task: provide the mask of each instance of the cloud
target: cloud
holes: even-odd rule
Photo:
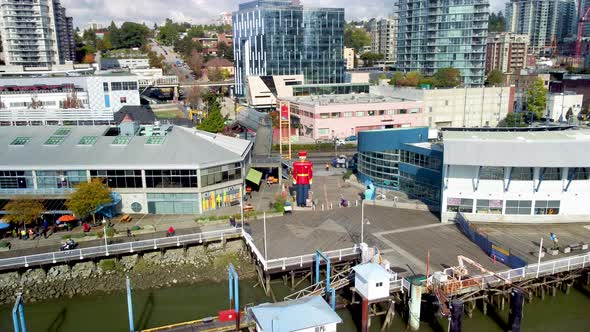
[[[237,10],[239,2],[244,1],[234,0],[61,0],[62,4],[67,10],[68,16],[73,16],[75,25],[81,28],[85,27],[88,22],[97,22],[107,24],[113,21],[120,23],[127,21],[144,22],[149,25],[156,23],[162,23],[167,17],[177,21],[187,21],[196,24],[211,23],[218,19],[221,12],[229,12]],[[395,0],[301,0],[306,5],[328,7],[345,7],[347,20],[356,19],[365,19],[373,17],[384,17],[393,13]],[[490,9],[495,12],[503,9],[507,0],[490,0],[491,4]]]

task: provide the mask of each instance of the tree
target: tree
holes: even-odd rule
[[[165,60],[165,56],[160,54],[161,55],[159,55],[152,51],[148,51],[147,54],[149,62],[149,66],[152,68],[162,68],[163,70]]]
[[[523,127],[527,126],[527,124],[524,118],[524,114],[521,112],[509,112],[506,116],[506,118],[499,123],[498,127]]]
[[[170,22],[172,21],[167,21],[165,25],[161,27],[160,27],[158,36],[157,37],[160,42],[165,45],[170,46],[174,45],[175,43],[179,38],[179,33],[176,27]]]
[[[368,52],[370,53],[365,53],[360,56],[361,59],[365,62],[365,66],[369,66],[369,67],[373,66],[374,62],[379,61],[384,59],[384,55],[382,54],[376,53],[372,53]]]
[[[108,28],[108,34],[110,37],[110,41],[113,49],[117,49],[121,48],[121,42],[119,30],[116,24],[112,21],[109,27]]]
[[[118,31],[118,40],[119,44],[117,48],[137,48],[141,47],[147,43],[147,39],[150,34],[150,30],[144,25],[132,22],[124,22],[121,27]]]
[[[192,108],[197,108],[200,103],[201,103],[203,94],[203,90],[199,87],[197,85],[186,90],[185,96],[186,100]]]
[[[218,97],[215,93],[208,92],[204,96],[207,106],[207,116],[203,121],[197,128],[201,130],[209,132],[216,133],[222,132],[225,127],[225,120],[221,113],[221,106],[218,99]]]
[[[218,44],[218,47],[219,53],[221,57],[226,59],[229,61],[233,62],[234,60],[233,47],[227,45],[226,43],[222,42]]]
[[[174,48],[175,52],[179,53],[183,58],[188,59],[191,55],[193,51],[201,52],[202,50],[202,45],[198,42],[193,41],[192,39],[187,36],[185,36],[185,37],[179,40],[175,43]]]
[[[71,194],[66,202],[66,207],[74,213],[80,219],[86,218],[88,215],[92,215],[93,220],[95,220],[94,211],[100,206],[111,202],[110,192],[111,192],[107,185],[100,179],[92,179],[92,182],[82,182],[77,186],[75,191]]]
[[[224,80],[222,73],[219,67],[210,67],[212,68],[207,68],[207,76],[210,82],[219,82],[223,80]]]
[[[404,79],[404,76],[402,72],[394,72],[389,82],[390,85],[396,86],[400,84]]]
[[[189,67],[195,74],[198,79],[202,74],[202,70],[205,62],[204,61],[203,57],[196,51],[192,51],[191,55],[186,62]]]
[[[353,48],[358,52],[365,46],[370,45],[371,41],[369,33],[363,29],[354,27],[350,25],[346,25],[344,33],[344,43],[345,47]]]
[[[532,112],[539,118],[543,118],[546,105],[546,101],[548,92],[546,88],[544,87],[544,83],[542,79],[536,79],[529,87],[526,93],[526,107],[528,111]]]
[[[503,32],[506,30],[505,27],[505,20],[502,11],[499,11],[498,14],[492,13],[490,14],[488,24],[488,31],[491,32]]]
[[[421,73],[416,71],[411,71],[406,74],[406,75],[402,85],[407,86],[417,87],[422,79],[423,77]]]
[[[503,75],[502,71],[495,69],[488,73],[486,84],[488,86],[501,86],[503,83]]]
[[[85,64],[90,64],[94,63],[94,60],[95,58],[93,54],[85,54],[83,57],[81,62]]]
[[[42,214],[45,210],[42,201],[24,197],[21,198],[13,199],[6,204],[4,208],[7,214],[2,217],[10,222],[19,226],[24,226],[32,223],[36,221]]]
[[[461,83],[460,77],[460,72],[457,68],[448,67],[446,68],[442,68],[437,71],[433,76],[435,83],[437,87],[445,88],[449,88],[459,86]]]

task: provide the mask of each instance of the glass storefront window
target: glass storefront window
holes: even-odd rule
[[[506,203],[506,209],[505,214],[518,215],[530,215],[531,213],[532,205],[532,201],[518,200],[507,200]]]
[[[482,167],[479,174],[479,178],[483,180],[503,180],[504,178],[504,168],[502,167]]]
[[[560,206],[560,201],[535,201],[535,215],[555,215],[559,214]]]
[[[503,201],[501,200],[494,200],[478,199],[476,203],[476,213],[495,214],[500,214],[502,213]]]
[[[67,171],[37,171],[36,173],[37,189],[49,189],[72,188],[76,186],[77,184],[88,181],[87,174],[85,170],[71,170]]]
[[[450,212],[454,212],[473,213],[473,199],[459,198],[448,198],[447,203],[447,211]]]
[[[241,163],[232,164],[209,168],[201,170],[201,183],[203,187],[230,181],[239,180],[242,178],[242,174]]]
[[[141,170],[90,170],[91,178],[100,178],[106,183],[108,187],[113,188],[141,188],[143,187],[141,174]]]
[[[194,188],[198,187],[198,178],[196,170],[146,170],[146,184],[147,188]]]
[[[511,170],[511,179],[514,181],[532,181],[534,172],[533,173],[533,168],[527,167],[513,167]]]
[[[0,171],[0,189],[29,189],[33,188],[33,179],[31,171]]]

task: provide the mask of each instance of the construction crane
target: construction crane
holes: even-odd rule
[[[582,46],[584,31],[584,27],[586,22],[590,21],[590,6],[584,10],[584,12],[582,16],[581,14],[578,24],[576,41],[575,48],[575,59],[576,63],[580,64],[582,59]]]

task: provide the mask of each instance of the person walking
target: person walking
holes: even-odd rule
[[[328,163],[325,164],[326,172],[329,172],[330,168],[330,164]]]
[[[22,240],[26,240],[27,238],[27,233],[26,228],[23,228],[20,233],[21,234],[21,238]]]
[[[127,237],[132,237],[132,234],[130,229],[128,227],[126,231]]]

